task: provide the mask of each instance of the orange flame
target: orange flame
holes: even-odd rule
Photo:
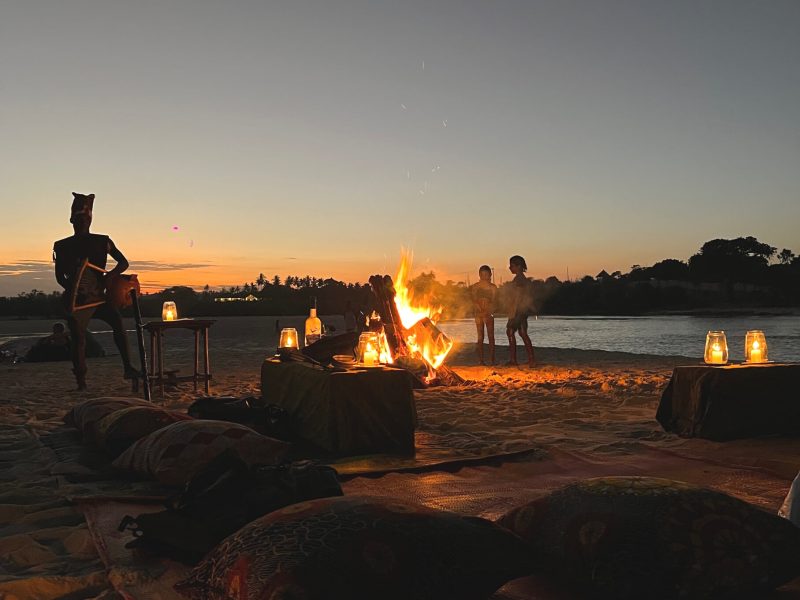
[[[393,364],[394,361],[391,352],[385,332],[386,331],[381,330],[378,337],[379,345],[379,362],[383,364]]]
[[[437,322],[442,311],[441,307],[434,306],[427,298],[415,298],[413,293],[408,286],[413,260],[413,252],[402,248],[401,253],[401,259],[397,275],[394,281],[395,293],[395,302],[403,327],[406,331],[405,340],[412,354],[420,356],[434,370],[442,365],[453,345],[452,341],[442,335],[435,335],[435,328],[431,327]]]

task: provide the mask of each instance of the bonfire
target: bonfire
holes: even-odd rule
[[[425,385],[458,383],[462,379],[443,364],[454,343],[435,326],[442,313],[442,308],[437,306],[430,297],[418,297],[408,285],[413,259],[412,252],[403,250],[395,281],[388,275],[374,275],[369,280],[377,300],[377,312],[370,328],[380,331],[381,355],[387,357],[386,362],[407,368]]]

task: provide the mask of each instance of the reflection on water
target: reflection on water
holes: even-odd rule
[[[550,317],[529,318],[529,331],[535,346],[607,350],[646,354],[702,357],[706,331],[720,329],[726,332],[732,361],[744,360],[744,333],[750,329],[762,329],[767,337],[770,359],[778,361],[800,361],[800,316],[698,317],[680,316],[626,317]],[[261,356],[275,351],[280,327],[296,327],[300,332],[306,317],[220,317],[210,331],[211,353],[216,348],[232,349]],[[0,321],[0,344],[15,338],[21,341],[50,333],[54,320],[27,320],[23,321]],[[474,321],[465,319],[439,323],[440,328],[452,338],[461,343],[475,342],[476,336]],[[193,337],[187,332],[172,332],[167,352],[184,352],[193,347]],[[90,328],[98,332],[97,339],[109,353],[116,353],[108,327],[103,321],[92,321]],[[336,328],[333,333],[343,332],[343,317],[322,315],[325,326]],[[507,345],[504,318],[497,318],[495,328],[496,342],[501,345]],[[132,320],[125,320],[130,331],[134,326]],[[131,345],[135,344],[134,334],[128,333]]]
[[[747,329],[759,329],[764,331],[768,342],[770,359],[778,361],[800,361],[800,316],[698,317],[682,316],[622,317],[562,317],[548,316],[529,320],[529,332],[535,346],[590,349],[648,354],[702,357],[707,330],[725,330],[732,361],[744,360],[744,340]],[[465,319],[440,323],[440,328],[459,342],[475,342],[476,329],[473,321]],[[508,345],[505,329],[506,320],[498,317],[495,324],[495,336],[497,344]]]

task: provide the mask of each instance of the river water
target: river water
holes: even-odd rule
[[[800,361],[800,316],[697,317],[693,316],[604,317],[567,317],[547,316],[529,320],[529,332],[535,346],[620,351],[640,354],[673,355],[695,357],[703,357],[706,332],[710,330],[723,330],[726,334],[731,360],[744,360],[744,340],[746,331],[753,329],[764,330],[767,339],[770,359],[778,361]],[[475,321],[466,319],[441,323],[441,329],[456,340],[473,342],[476,338]],[[505,329],[506,319],[496,319],[495,333],[497,344],[508,345]]]
[[[750,329],[761,329],[766,333],[770,359],[777,361],[800,361],[800,316],[753,316],[721,317],[674,316],[620,317],[569,317],[547,316],[529,320],[529,329],[534,345],[545,347],[591,349],[647,354],[702,357],[706,332],[711,329],[726,331],[731,361],[743,360],[745,332]],[[304,317],[227,317],[217,318],[210,335],[212,353],[215,344],[234,345],[267,352],[273,351],[277,342],[276,319],[279,327],[295,327],[302,332]],[[20,348],[30,344],[36,337],[49,333],[54,320],[0,320],[0,344],[11,341]],[[474,342],[476,335],[475,325],[471,319],[440,322],[440,328],[455,340],[464,343]],[[116,352],[107,325],[100,321],[92,321],[91,326],[101,344],[110,352]],[[494,329],[498,345],[506,345],[505,319],[497,318]],[[323,322],[339,331],[343,330],[342,316],[322,317]],[[127,327],[133,331],[133,321],[126,321]],[[185,344],[188,348],[191,336],[187,335]]]

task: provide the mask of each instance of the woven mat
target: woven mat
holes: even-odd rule
[[[516,506],[564,485],[587,478],[617,475],[662,477],[704,485],[741,498],[772,512],[777,512],[791,482],[782,477],[763,469],[690,458],[668,451],[641,444],[634,455],[586,454],[546,448],[548,458],[531,460],[524,457],[508,461],[498,460],[495,464],[462,467],[452,472],[443,470],[427,473],[390,473],[380,477],[356,477],[344,483],[344,493],[399,497],[437,508],[494,519]]]
[[[475,435],[465,432],[445,436],[418,430],[415,434],[416,453],[413,457],[385,455],[354,456],[339,459],[327,463],[338,471],[341,476],[348,477],[363,475],[379,475],[391,472],[422,472],[445,467],[451,468],[503,458],[526,456],[530,459],[541,459],[546,457],[546,452],[536,445],[522,444],[515,445],[510,451],[504,444],[489,440],[478,440],[477,444]]]
[[[121,520],[127,515],[135,516],[145,513],[162,511],[164,506],[154,502],[135,502],[121,501],[105,498],[82,499],[77,503],[83,513],[99,555],[108,570],[108,578],[115,590],[127,600],[174,600],[181,597],[173,590],[173,584],[185,577],[189,570],[185,565],[163,558],[147,557],[124,547],[133,537],[129,531],[119,532],[117,528]]]

